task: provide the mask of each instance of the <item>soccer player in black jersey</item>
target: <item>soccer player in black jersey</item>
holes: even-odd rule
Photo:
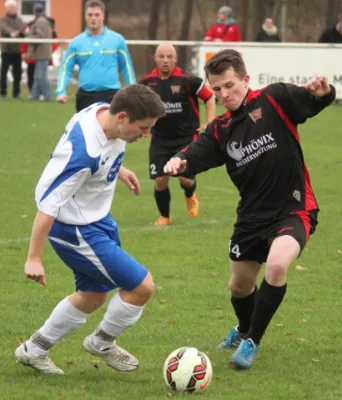
[[[169,177],[163,171],[163,167],[170,158],[184,147],[198,138],[198,133],[205,129],[207,123],[211,122],[215,116],[215,100],[211,89],[205,84],[201,78],[189,75],[177,66],[177,54],[173,45],[169,43],[163,43],[156,48],[155,59],[157,67],[139,82],[148,86],[159,94],[164,103],[166,115],[159,119],[151,131],[151,143],[149,151],[149,158],[150,176],[155,182],[154,196],[160,215],[155,225],[167,225],[171,224],[170,211],[170,191],[168,185]],[[199,203],[195,193],[196,187],[196,181],[193,176],[179,178],[181,187],[184,191],[188,215],[197,217],[199,210]],[[199,98],[205,102],[206,114],[206,124],[200,127]]]
[[[181,174],[193,176],[208,169],[225,165],[228,174],[237,188],[241,197],[237,210],[237,218],[229,245],[229,253],[231,264],[230,290],[232,295],[231,300],[239,324],[232,329],[217,349],[237,348],[231,359],[231,364],[241,369],[250,368],[257,353],[262,336],[285,296],[287,272],[292,262],[299,256],[311,234],[315,231],[319,209],[311,186],[309,174],[305,164],[298,134],[297,125],[316,115],[335,100],[335,89],[321,76],[315,77],[303,86],[281,83],[272,84],[261,90],[249,89],[249,76],[240,54],[233,50],[224,50],[214,55],[206,64],[205,71],[215,94],[222,102],[228,112],[212,122],[198,140],[170,159],[164,168],[164,172],[171,175]],[[259,289],[255,285],[262,263],[266,263],[265,275]]]

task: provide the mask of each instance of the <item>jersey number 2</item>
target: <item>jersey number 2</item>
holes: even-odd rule
[[[150,165],[151,175],[155,175],[157,174],[156,165],[154,164],[152,164]]]

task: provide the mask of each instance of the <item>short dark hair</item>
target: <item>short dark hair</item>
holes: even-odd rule
[[[210,75],[219,75],[223,73],[229,69],[233,69],[238,76],[242,79],[247,73],[245,64],[242,58],[240,53],[235,50],[229,49],[225,49],[220,51],[215,54],[209,59],[205,65],[204,69],[207,77]]]
[[[109,110],[110,114],[116,114],[120,112],[126,112],[130,122],[134,122],[138,120],[142,120],[148,118],[161,118],[165,113],[164,105],[159,95],[147,86],[140,84],[133,84],[120,89],[115,95],[111,103]]]
[[[102,0],[88,0],[85,4],[84,9],[85,11],[89,8],[97,7],[101,8],[102,11],[105,12],[105,5]]]

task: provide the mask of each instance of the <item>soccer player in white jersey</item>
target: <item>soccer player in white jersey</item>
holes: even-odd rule
[[[85,350],[95,356],[102,358],[111,367],[119,371],[133,371],[140,365],[134,356],[117,346],[116,339],[130,326],[136,323],[141,316],[145,305],[154,292],[154,284],[149,271],[121,248],[117,225],[109,213],[115,189],[117,179],[122,180],[136,195],[140,193],[139,181],[133,172],[122,166],[126,142],[131,143],[146,136],[158,118],[164,115],[164,106],[156,93],[144,85],[131,85],[119,90],[111,104],[96,103],[76,114],[67,125],[64,133],[56,147],[36,187],[36,200],[38,211],[34,220],[28,256],[24,269],[27,277],[45,286],[46,280],[42,259],[44,242],[47,237],[57,254],[74,273],[76,284],[76,292],[65,298],[57,305],[42,327],[15,350],[15,358],[20,363],[45,373],[64,374],[49,358],[48,350],[66,336],[85,324],[87,317],[104,303],[108,292],[116,288],[121,288],[111,299],[103,319],[93,333],[85,338],[83,345]]]

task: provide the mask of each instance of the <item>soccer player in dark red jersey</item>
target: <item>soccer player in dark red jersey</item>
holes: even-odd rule
[[[197,139],[198,135],[215,116],[215,101],[212,90],[207,86],[201,78],[189,75],[177,66],[177,54],[173,44],[165,42],[157,47],[155,56],[156,68],[139,82],[148,86],[159,94],[164,103],[166,115],[159,119],[151,131],[152,138],[149,153],[150,178],[155,180],[154,196],[160,215],[155,225],[167,225],[171,224],[170,211],[170,203],[171,197],[168,182],[170,177],[163,172],[163,167],[170,158],[188,144]],[[197,216],[199,211],[199,202],[195,193],[196,187],[196,181],[193,176],[179,178],[181,187],[184,191],[187,209],[189,216]],[[205,102],[206,114],[206,123],[200,127],[199,98]]]
[[[335,90],[323,76],[317,76],[303,86],[281,83],[272,84],[261,90],[249,89],[249,79],[244,62],[239,53],[233,50],[224,50],[214,55],[206,64],[205,71],[215,94],[222,102],[228,112],[212,122],[198,140],[170,159],[164,168],[164,173],[172,175],[181,174],[194,176],[211,168],[225,165],[228,174],[239,191],[241,197],[237,210],[237,218],[229,245],[229,254],[231,262],[231,274],[230,281],[231,301],[238,320],[238,325],[230,331],[218,349],[237,348],[231,359],[232,365],[241,369],[250,368],[259,348],[260,342],[266,329],[285,296],[287,272],[291,264],[300,254],[317,224],[318,206],[310,182],[310,178],[304,160],[297,129],[297,125],[318,114],[335,99]],[[265,275],[259,289],[255,285],[262,263],[266,263]]]

